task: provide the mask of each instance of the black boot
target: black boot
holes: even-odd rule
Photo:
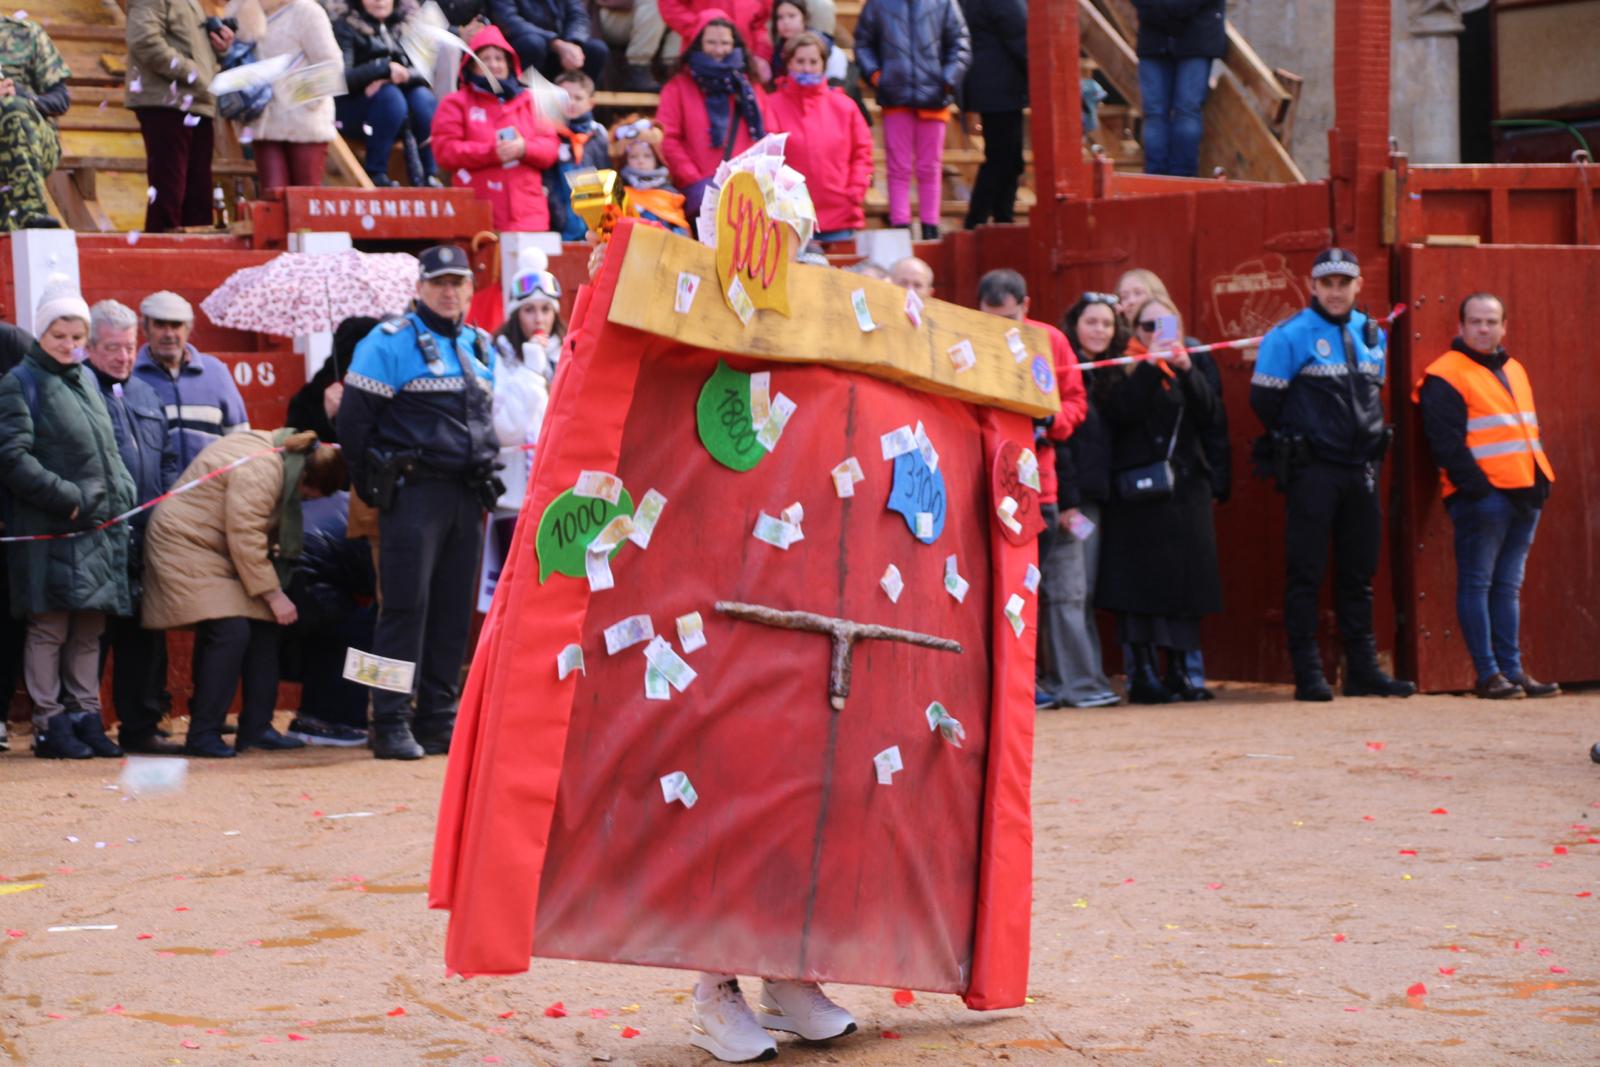
[[[1417,690],[1414,683],[1393,678],[1381,669],[1377,661],[1375,639],[1369,636],[1365,640],[1352,643],[1346,647],[1346,676],[1343,687],[1344,694],[1349,697],[1371,696],[1405,698],[1415,694]]]
[[[61,711],[50,718],[42,735],[35,735],[34,755],[39,758],[60,759],[91,759],[95,752],[76,737],[71,720],[71,712]]]
[[[1181,651],[1169,648],[1165,650],[1167,671],[1163,679],[1164,686],[1184,702],[1203,702],[1215,699],[1214,693],[1202,686],[1198,687],[1191,684],[1183,663],[1184,655]]]
[[[415,740],[407,723],[402,722],[373,723],[370,745],[376,759],[416,760],[424,758],[425,750]]]
[[[280,751],[298,749],[306,747],[306,743],[301,739],[283,734],[272,727],[268,726],[247,739],[241,736],[236,739],[235,745],[236,751],[243,752],[252,747],[266,751]]]
[[[428,717],[418,717],[413,724],[412,734],[415,741],[419,744],[426,755],[448,755],[452,739],[455,715]]]
[[[1307,648],[1290,650],[1294,665],[1295,683],[1294,700],[1306,702],[1331,702],[1334,698],[1334,693],[1324,674],[1318,650],[1314,644]]]
[[[922,241],[937,241],[941,239],[940,225],[936,224],[932,224],[922,223],[920,227]]]
[[[1133,665],[1128,678],[1128,700],[1134,704],[1165,704],[1178,701],[1180,697],[1165,687],[1157,675],[1153,647],[1147,644],[1132,645]]]
[[[73,735],[91,750],[95,756],[106,758],[121,758],[124,754],[123,750],[105,734],[100,712],[96,711],[79,711],[63,713],[71,718]]]

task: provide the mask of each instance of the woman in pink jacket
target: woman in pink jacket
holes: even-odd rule
[[[490,25],[473,36],[469,44],[483,65],[481,69],[467,56],[461,66],[461,88],[439,102],[432,129],[432,151],[442,171],[452,174],[452,185],[470,185],[478,199],[491,203],[494,230],[505,232],[543,232],[551,228],[542,171],[556,162],[560,145],[556,129],[539,115],[530,92],[520,83],[521,63],[499,29]],[[497,89],[483,73],[493,74]]]
[[[767,98],[753,75],[745,45],[736,27],[719,8],[702,12],[694,34],[684,50],[680,70],[663,88],[656,116],[664,135],[661,151],[674,185],[684,192],[686,215],[692,219],[698,214],[704,193],[720,162],[747,149],[768,132]]]
[[[785,161],[804,176],[817,213],[817,241],[845,241],[866,224],[863,203],[873,172],[871,133],[859,109],[847,95],[826,83],[826,45],[815,33],[804,32],[787,40],[783,55],[787,75],[769,99],[768,107],[774,132],[788,132]]]
[[[757,82],[764,85],[771,81],[771,61],[774,51],[769,29],[774,0],[659,0],[659,11],[662,21],[686,43],[697,35],[703,23],[704,16],[714,11],[730,21],[748,46],[752,60],[752,69]]]

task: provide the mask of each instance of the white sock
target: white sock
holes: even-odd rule
[[[694,996],[699,1000],[706,1000],[711,997],[717,986],[735,979],[735,975],[707,972],[701,972],[698,978],[694,992]]]

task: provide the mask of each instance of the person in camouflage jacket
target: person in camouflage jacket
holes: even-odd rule
[[[40,26],[21,14],[0,18],[0,231],[58,226],[45,201],[45,180],[60,162],[61,148],[53,120],[67,111],[71,101],[66,83],[71,71],[58,50]]]

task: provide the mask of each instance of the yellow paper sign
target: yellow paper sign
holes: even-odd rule
[[[44,883],[35,882],[33,883],[24,883],[0,884],[0,895],[11,895],[37,889],[42,887]]]
[[[754,308],[769,308],[787,316],[789,312],[788,283],[791,244],[795,238],[790,228],[768,215],[765,197],[755,176],[744,171],[734,175],[720,192],[717,215],[717,272],[724,298],[734,307],[730,290],[736,280]]]

